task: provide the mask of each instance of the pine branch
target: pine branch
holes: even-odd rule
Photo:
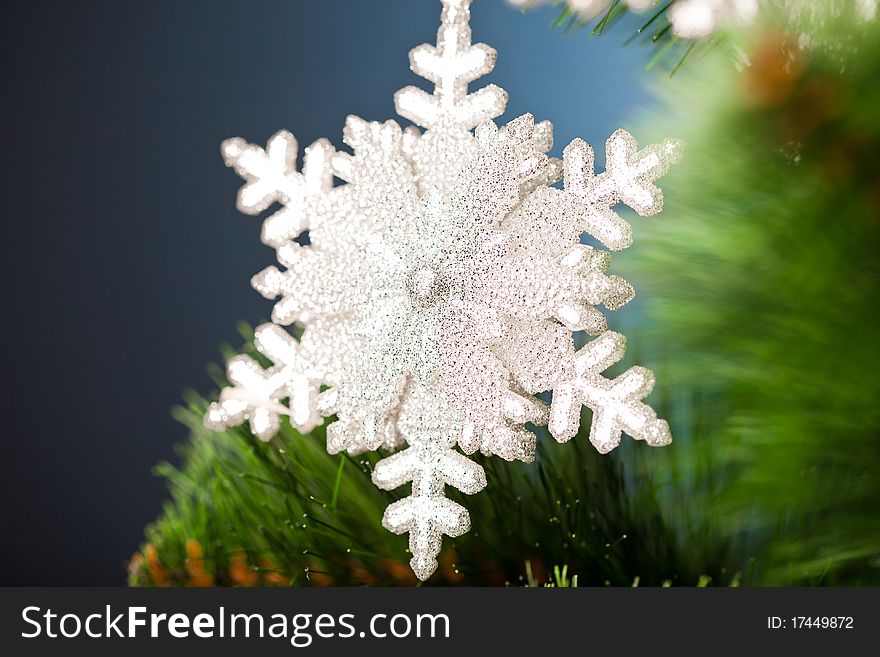
[[[323,428],[301,436],[284,420],[279,437],[265,444],[240,427],[215,433],[201,425],[208,402],[194,395],[174,415],[191,430],[191,440],[180,449],[181,465],[160,464],[155,471],[168,481],[171,497],[159,519],[146,530],[146,542],[132,560],[130,579],[132,585],[414,585],[405,536],[392,535],[380,525],[385,506],[407,494],[406,487],[393,493],[377,490],[370,478],[380,454],[357,459],[325,452]],[[529,583],[524,564],[528,561],[534,583],[564,585],[576,574],[580,585],[630,585],[634,579],[657,585],[667,580],[691,585],[706,573],[720,583],[729,580],[736,569],[726,544],[709,539],[702,519],[687,527],[674,522],[675,511],[664,482],[639,475],[643,445],[625,444],[615,456],[598,455],[585,434],[563,447],[545,433],[540,438],[536,462],[528,465],[477,457],[493,486],[467,500],[476,528],[453,540],[439,556],[440,566],[430,584],[519,585]],[[463,503],[463,495],[449,488],[449,498]],[[554,575],[552,566],[569,568]]]

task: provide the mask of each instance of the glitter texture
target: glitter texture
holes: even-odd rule
[[[435,84],[433,93],[409,86],[394,96],[398,113],[424,129],[347,118],[342,139],[352,152],[337,151],[323,139],[306,148],[301,171],[296,168],[298,145],[291,133],[277,132],[264,149],[236,138],[223,142],[223,158],[246,182],[238,197],[238,209],[251,215],[279,206],[265,221],[261,240],[275,248],[281,268],[272,266],[253,277],[254,288],[275,302],[271,323],[258,327],[255,347],[274,364],[265,371],[249,356],[238,356],[227,363],[230,383],[206,414],[205,423],[215,430],[247,421],[256,437],[270,441],[285,414],[300,431],[308,431],[331,415],[338,418],[327,426],[327,450],[355,454],[380,448],[399,451],[380,461],[372,474],[375,485],[390,490],[411,482],[411,495],[387,507],[382,524],[393,533],[408,532],[414,573],[424,581],[435,569],[443,535],[458,536],[471,528],[467,510],[444,496],[446,485],[472,495],[486,486],[484,469],[465,455],[478,451],[510,460],[532,461],[536,437],[524,424],[545,425],[560,443],[577,434],[583,404],[594,411],[590,439],[601,453],[615,448],[623,431],[654,446],[670,443],[669,426],[641,401],[654,384],[651,372],[635,366],[613,380],[600,374],[624,356],[625,338],[608,330],[600,305],[612,311],[633,298],[634,290],[622,277],[608,274],[610,251],[580,243],[586,235],[613,252],[631,245],[632,227],[612,209],[620,202],[647,216],[662,209],[662,194],[653,184],[675,157],[679,146],[671,141],[639,151],[631,135],[619,130],[606,143],[607,171],[594,174],[592,149],[579,139],[566,146],[562,161],[545,155],[552,146],[552,126],[526,114],[498,128],[491,120],[504,112],[507,94],[491,84],[468,94],[468,84],[492,70],[496,55],[488,45],[471,43],[468,0],[444,0],[436,46],[421,45],[410,52],[411,70]],[[598,337],[576,351],[572,334],[578,330]],[[301,326],[301,340],[294,340],[281,325]],[[534,395],[552,392],[550,407]],[[564,178],[564,189],[549,186]],[[308,240],[295,240],[308,230]]]

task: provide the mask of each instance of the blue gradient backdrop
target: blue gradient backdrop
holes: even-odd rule
[[[212,1],[38,1],[4,3],[0,15],[2,62],[2,299],[0,325],[2,331],[0,513],[2,520],[1,584],[123,584],[124,562],[141,541],[143,528],[159,511],[166,490],[151,473],[153,463],[173,456],[172,446],[187,436],[168,414],[186,387],[210,393],[205,364],[218,359],[218,344],[237,340],[236,320],[261,321],[271,305],[249,288],[249,276],[270,263],[273,253],[259,243],[259,221],[233,209],[238,179],[220,163],[218,144],[224,137],[240,135],[259,143],[283,126],[294,132],[303,146],[323,135],[338,145],[345,116],[351,112],[375,121],[393,117],[392,92],[409,83],[423,84],[408,69],[406,53],[413,45],[434,40],[440,4],[432,0]],[[598,39],[548,30],[554,9],[522,15],[499,0],[480,0],[473,9],[474,39],[492,44],[501,54],[491,80],[511,92],[506,120],[527,111],[556,124],[557,150],[576,135],[597,144],[649,100],[643,83],[646,55],[640,47],[621,48],[622,32]]]

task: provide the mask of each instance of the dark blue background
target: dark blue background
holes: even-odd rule
[[[4,3],[0,20],[2,59],[2,254],[2,322],[0,514],[0,584],[123,584],[125,561],[141,541],[143,527],[159,512],[165,485],[150,474],[153,463],[172,456],[172,445],[185,439],[185,430],[170,419],[169,410],[188,386],[210,393],[205,364],[218,359],[218,344],[237,341],[236,320],[259,321],[268,315],[271,305],[248,287],[250,276],[271,262],[273,253],[259,243],[259,221],[234,211],[238,179],[220,163],[218,144],[225,137],[239,135],[260,143],[281,127],[293,130],[303,146],[324,135],[338,146],[344,118],[350,112],[375,120],[393,117],[392,92],[409,83],[426,84],[409,72],[405,53],[414,45],[434,40],[440,4],[431,0],[211,1],[35,1]],[[480,0],[473,9],[474,39],[492,44],[501,54],[492,80],[512,94],[505,120],[528,111],[557,125],[557,150],[578,135],[597,145],[648,100],[643,83],[645,52],[636,46],[622,48],[623,30],[599,39],[547,30],[555,10],[546,9],[522,15],[499,0]]]

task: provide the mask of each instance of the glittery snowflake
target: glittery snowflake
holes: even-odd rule
[[[632,136],[620,130],[607,140],[605,173],[594,173],[592,148],[579,139],[566,146],[562,161],[545,155],[552,145],[552,126],[524,115],[500,127],[491,121],[505,110],[507,94],[493,84],[468,93],[468,85],[493,69],[496,53],[488,45],[471,43],[468,0],[444,0],[436,46],[421,45],[410,52],[411,70],[434,83],[433,93],[409,86],[395,95],[397,113],[424,129],[347,118],[342,139],[352,152],[337,151],[323,139],[306,148],[301,171],[296,168],[298,144],[289,132],[277,132],[264,148],[231,138],[222,145],[223,158],[246,182],[237,198],[240,211],[255,215],[279,205],[263,224],[262,241],[274,247],[281,267],[270,266],[252,279],[255,289],[275,302],[271,323],[257,328],[255,347],[274,364],[265,370],[249,356],[238,356],[227,364],[230,383],[206,415],[206,424],[216,430],[247,421],[256,437],[269,441],[278,431],[281,414],[304,432],[335,415],[327,430],[327,450],[355,454],[382,448],[396,452],[376,464],[372,481],[388,491],[411,482],[411,495],[389,505],[382,523],[394,533],[408,532],[413,572],[424,581],[436,569],[443,534],[455,537],[470,529],[468,510],[443,495],[446,485],[472,495],[487,485],[484,469],[467,456],[475,452],[528,462],[534,458],[536,436],[525,424],[544,425],[560,443],[578,434],[582,405],[592,409],[591,442],[603,454],[618,445],[623,431],[654,446],[670,443],[669,426],[641,401],[653,387],[651,372],[636,366],[611,380],[601,373],[624,356],[625,337],[608,329],[599,305],[614,311],[633,297],[633,288],[619,276],[606,274],[610,252],[581,242],[586,237],[614,252],[631,244],[631,226],[612,209],[621,202],[644,216],[661,210],[662,194],[654,185],[678,150],[673,141],[639,150]],[[598,336],[576,350],[575,332]],[[299,341],[280,326],[293,324],[303,328]],[[550,186],[564,178],[564,188]]]

